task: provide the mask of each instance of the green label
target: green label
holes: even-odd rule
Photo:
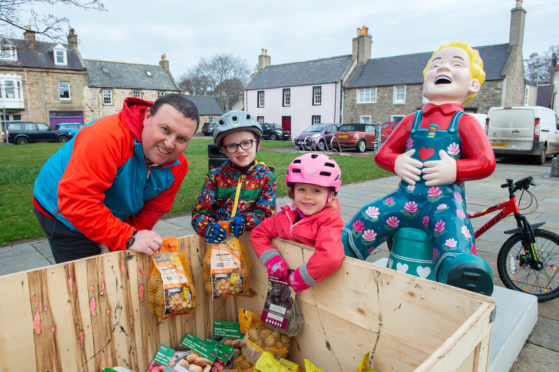
[[[218,350],[212,345],[202,340],[191,334],[187,333],[181,342],[181,346],[182,345],[186,347],[204,357],[208,359],[212,362],[214,362],[218,354]]]
[[[154,362],[155,361],[164,366],[166,366],[175,352],[175,350],[163,344],[162,343],[159,349],[154,358]]]
[[[209,343],[215,347],[218,351],[217,359],[225,363],[231,358],[235,349],[234,348],[230,346],[213,339],[209,338],[206,338],[205,342]]]
[[[214,321],[214,325],[213,334],[214,337],[226,337],[230,338],[239,339],[243,337],[240,330],[240,323],[220,321]]]

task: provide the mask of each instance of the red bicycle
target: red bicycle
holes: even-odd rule
[[[525,216],[521,214],[516,197],[516,192],[522,190],[520,201],[526,192],[530,197],[529,207],[536,198],[528,189],[535,184],[531,176],[514,182],[510,179],[506,179],[507,183],[500,186],[509,190],[509,199],[499,204],[490,207],[478,212],[467,212],[470,218],[480,217],[496,211],[500,212],[475,231],[476,239],[510,214],[514,214],[517,225],[515,229],[507,230],[504,234],[512,234],[499,249],[497,261],[498,273],[505,286],[511,289],[536,295],[539,302],[547,301],[559,297],[559,278],[558,274],[559,256],[559,235],[539,228],[546,222],[530,224]]]

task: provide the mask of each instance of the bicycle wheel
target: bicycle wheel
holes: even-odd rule
[[[531,257],[526,254],[523,248],[521,234],[516,234],[507,239],[501,248],[498,255],[497,264],[499,275],[505,286],[511,289],[532,294],[537,296],[539,302],[547,301],[559,297],[559,235],[546,230],[538,229],[534,231],[535,239],[535,249],[539,260],[543,264],[541,269],[536,268],[530,262]]]

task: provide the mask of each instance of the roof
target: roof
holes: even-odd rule
[[[309,61],[268,66],[256,75],[245,89],[249,90],[297,86],[311,85],[337,82],[342,76],[352,59],[351,55],[340,56]]]
[[[165,71],[160,65],[153,65],[95,60],[86,59],[85,62],[87,68],[88,78],[88,87],[131,89],[159,90],[170,91],[180,91],[170,73]]]
[[[73,49],[69,48],[68,44],[56,42],[51,42],[35,41],[32,47],[22,39],[15,39],[7,38],[2,40],[2,44],[10,44],[14,45],[17,51],[17,60],[12,61],[8,60],[0,59],[0,66],[12,66],[32,68],[42,68],[64,70],[75,70],[82,71],[85,69],[80,60],[78,53]],[[67,60],[67,65],[55,65],[54,61],[53,48],[60,44],[66,48]]]
[[[420,53],[372,59],[370,59],[359,68],[351,80],[346,86],[346,88],[352,88],[393,85],[402,84],[423,84],[423,71],[433,52]],[[497,45],[475,47],[479,52],[484,64],[484,69],[486,73],[486,81],[503,79],[503,71],[509,57],[508,44],[499,44]]]
[[[222,111],[217,102],[215,97],[209,96],[186,96],[197,106],[200,116],[209,115],[222,115]]]

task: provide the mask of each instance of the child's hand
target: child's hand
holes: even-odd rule
[[[244,217],[240,216],[235,216],[237,217],[232,217],[227,220],[231,221],[229,225],[230,232],[233,236],[238,237],[242,235],[245,231],[246,227],[246,221]]]
[[[303,279],[300,274],[299,269],[298,267],[295,271],[291,272],[291,273],[288,278],[288,282],[291,287],[296,291],[294,292],[300,292],[309,288],[311,287],[303,280]]]
[[[218,243],[222,241],[226,238],[226,230],[221,227],[217,222],[208,225],[205,230],[204,236],[205,240],[209,243]]]
[[[287,265],[283,259],[280,255],[276,255],[268,260],[265,264],[267,271],[268,275],[277,277],[280,279],[285,280],[288,275],[288,269]]]

